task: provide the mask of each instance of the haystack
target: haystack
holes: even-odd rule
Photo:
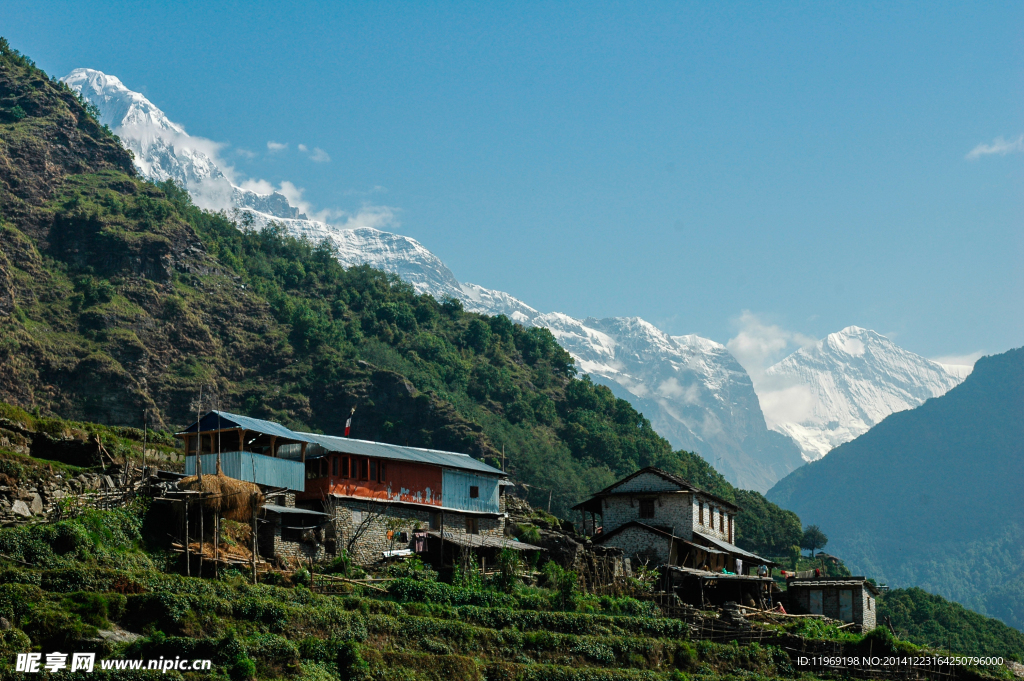
[[[202,502],[205,508],[218,512],[222,517],[239,522],[247,523],[251,521],[253,510],[261,507],[265,499],[258,486],[253,483],[231,478],[220,472],[214,474],[203,474],[201,481],[198,476],[186,477],[178,482],[178,489],[203,492]]]

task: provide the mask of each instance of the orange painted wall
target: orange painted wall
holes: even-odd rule
[[[384,501],[388,500],[437,506],[441,506],[442,469],[440,467],[414,463],[384,460],[385,470],[384,482],[360,480],[353,477],[345,478],[329,474],[334,470],[331,457],[327,457],[328,461],[328,477],[305,480],[305,493],[297,495],[298,499],[307,500],[314,499],[319,500],[330,494],[360,497]],[[352,463],[363,457],[350,457],[350,470]],[[343,469],[339,460],[338,469],[339,473]]]

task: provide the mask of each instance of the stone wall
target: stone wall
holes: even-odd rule
[[[731,510],[726,511],[718,502],[698,494],[693,500],[691,507],[692,530],[713,538],[728,542],[734,543],[730,534],[729,514]],[[724,510],[726,514],[724,529],[720,529],[720,521]],[[700,504],[704,504],[703,524],[701,524]],[[733,527],[733,537],[735,533],[735,527]],[[733,517],[733,526],[735,523],[735,517]]]
[[[657,495],[638,493],[634,495],[606,497],[602,503],[602,519],[604,532],[610,532],[632,521],[636,521],[671,532],[677,536],[688,539],[692,536],[692,507],[689,494],[683,493],[657,494]],[[640,518],[640,500],[653,500],[654,518]]]
[[[293,492],[282,492],[273,495],[267,496],[266,501],[269,503],[281,506],[293,508],[296,506],[296,494]]]
[[[680,485],[653,473],[641,473],[630,480],[615,487],[613,491],[616,493],[640,493],[670,491],[679,491]]]
[[[440,531],[442,523],[441,512],[425,507],[402,506],[368,502],[336,497],[334,503],[334,526],[338,539],[339,550],[347,547],[351,538],[361,531],[351,550],[352,561],[361,565],[371,565],[382,560],[384,551],[409,548],[412,533],[418,529]],[[477,534],[499,538],[504,535],[505,517],[484,517],[444,510],[443,517],[444,532],[451,534],[467,534],[467,518],[475,518],[478,528]],[[404,532],[406,541],[400,539]]]
[[[625,557],[629,559],[633,567],[646,563],[652,567],[668,563],[670,558],[671,540],[664,536],[639,527],[633,526],[625,529],[603,542],[602,546],[621,549]]]
[[[864,632],[872,630],[876,627],[876,615],[877,601],[864,586],[855,584],[848,586],[830,586],[818,587],[793,585],[789,587],[789,602],[794,614],[810,614],[810,591],[815,590],[822,591],[822,615],[834,619],[840,619],[840,590],[852,590],[852,612],[853,622],[861,627]]]

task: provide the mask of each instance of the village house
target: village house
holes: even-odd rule
[[[261,512],[258,536],[261,555],[319,560],[346,551],[356,563],[365,564],[418,552],[440,564],[451,563],[454,553],[463,548],[490,555],[502,549],[539,550],[533,546],[505,538],[505,488],[509,482],[501,470],[463,454],[294,431],[276,423],[213,410],[180,434],[186,449],[186,474],[195,475],[197,460],[205,473],[213,473],[219,454],[225,475],[261,485],[268,499]]]
[[[824,577],[792,578],[787,580],[787,595],[789,610],[795,614],[816,614],[858,625],[862,632],[870,631],[876,627],[876,600],[881,590],[862,576],[840,578]]]
[[[581,513],[584,527],[588,527],[586,514],[590,514],[589,529],[593,532],[593,542],[622,549],[635,565],[646,563],[651,566],[668,565],[721,573],[725,571],[741,575],[755,574],[760,566],[772,566],[776,563],[735,546],[737,505],[700,489],[681,478],[654,467],[647,467],[607,487],[573,508]]]

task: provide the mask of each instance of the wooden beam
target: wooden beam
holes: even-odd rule
[[[270,455],[276,458],[277,454],[277,446],[276,444],[277,436],[270,435]]]
[[[301,443],[301,459],[302,463],[305,463],[306,459],[306,452],[307,444],[308,443],[305,442]]]

